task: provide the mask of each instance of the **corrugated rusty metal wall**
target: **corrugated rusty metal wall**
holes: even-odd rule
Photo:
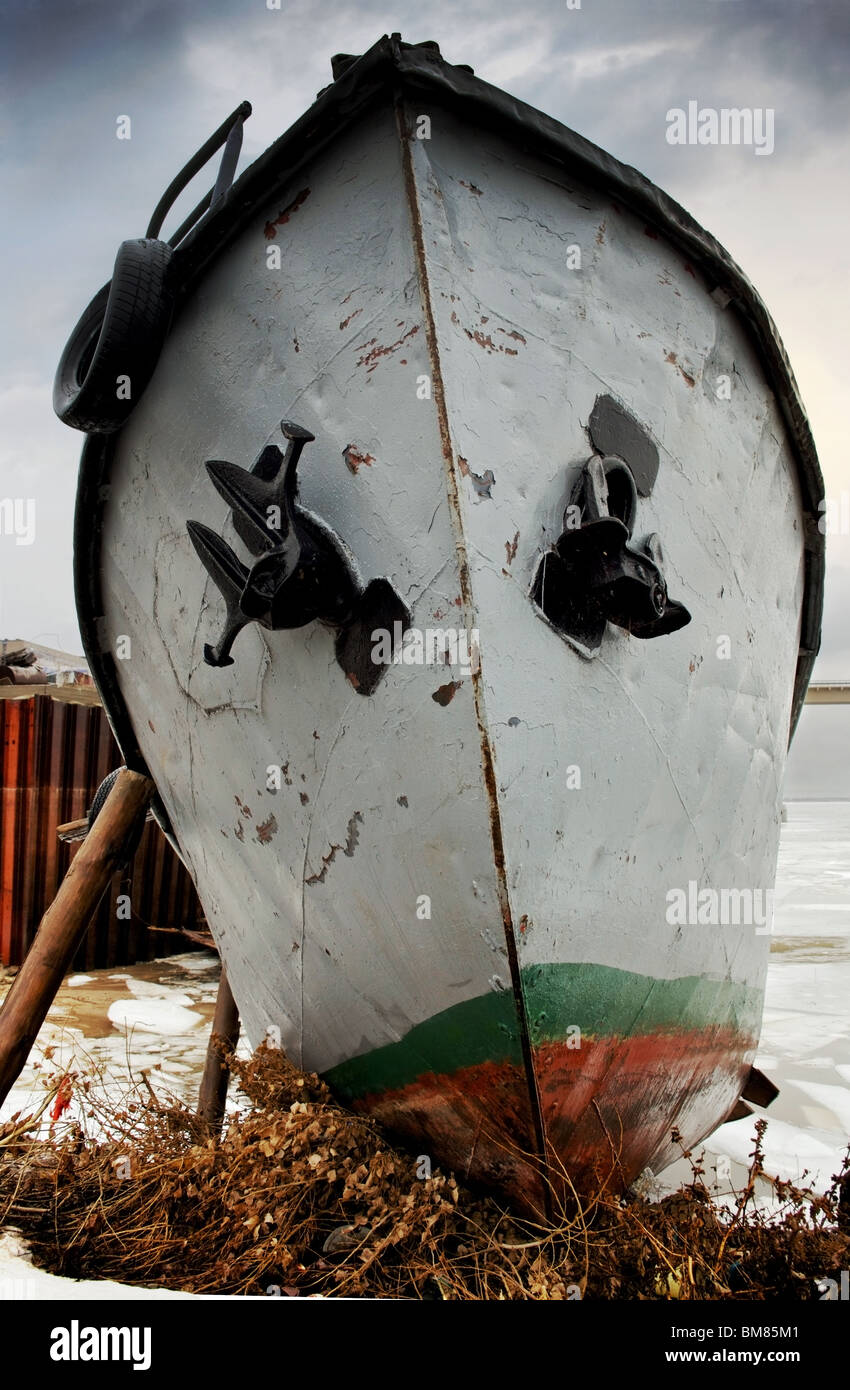
[[[100,781],[122,760],[100,705],[75,702],[63,691],[63,699],[42,695],[0,699],[0,733],[2,737],[2,800],[0,804],[0,963],[19,964],[79,845],[59,842],[57,826],[84,816]],[[203,916],[191,879],[156,824],[147,823],[131,867],[115,876],[74,962],[77,969],[117,965],[193,948],[177,934],[148,931],[150,927],[196,927]],[[129,917],[117,902],[122,893],[130,897]]]

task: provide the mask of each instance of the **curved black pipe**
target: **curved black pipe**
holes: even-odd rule
[[[182,169],[168,187],[156,206],[145,234],[147,238],[157,238],[166,216],[175,200],[195,175],[228,138],[237,124],[241,127],[241,123],[251,115],[252,109],[250,102],[244,101],[222,124],[208,139]]]

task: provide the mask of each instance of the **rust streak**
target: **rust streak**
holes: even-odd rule
[[[268,819],[258,824],[256,838],[257,842],[264,845],[269,843],[274,834],[276,834],[278,827],[274,814],[271,814]]]
[[[463,681],[453,681],[443,685],[433,692],[431,698],[441,706],[446,707],[451,701],[456,693],[461,688]]]
[[[465,333],[470,340],[474,340],[478,345],[483,347],[490,351],[494,351],[499,350],[489,334],[483,334],[478,330],[472,331],[465,329]]]
[[[665,361],[675,366],[688,386],[693,388],[695,384],[695,378],[685,370],[683,366],[679,363],[675,352],[668,352],[665,356]]]
[[[352,474],[356,475],[360,467],[365,466],[370,467],[375,460],[374,456],[366,452],[359,450],[353,443],[349,443],[342,451],[346,464]]]
[[[466,336],[490,353],[495,352],[501,352],[507,355],[515,356],[519,355],[517,349],[495,343],[489,334],[482,333],[480,329],[472,330],[464,328]],[[527,340],[515,330],[510,331],[499,328],[498,331],[515,340],[525,344]],[[458,322],[457,314],[453,312],[451,317],[454,322]],[[481,322],[486,323],[488,318],[482,317]]]
[[[300,191],[293,200],[278,214],[277,218],[266,223],[264,232],[267,239],[274,239],[277,235],[276,230],[277,226],[285,225],[290,219],[291,214],[303,205],[310,193],[311,189],[305,188]]]
[[[414,325],[395,342],[387,346],[378,345],[373,346],[378,341],[374,338],[363,344],[359,345],[358,350],[369,349],[357,362],[358,367],[366,364],[368,371],[373,371],[382,357],[389,356],[399,348],[409,338],[419,332],[420,325]]]

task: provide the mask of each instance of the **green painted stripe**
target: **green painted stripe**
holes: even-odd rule
[[[570,1026],[579,1026],[583,1036],[631,1036],[663,1031],[687,1032],[722,1027],[750,1039],[757,1037],[762,1005],[762,993],[745,985],[690,976],[667,981],[595,964],[560,963],[525,967],[521,973],[533,1046],[564,1039]],[[448,1008],[411,1029],[402,1039],[345,1061],[329,1070],[324,1077],[335,1090],[350,1098],[403,1088],[424,1074],[447,1074],[486,1062],[523,1064],[513,996],[509,990],[485,994]]]
[[[480,996],[453,1006],[414,1027],[399,1041],[362,1054],[334,1067],[325,1074],[325,1079],[333,1088],[350,1097],[404,1087],[418,1076],[428,1073],[443,1074],[490,1061],[509,1061],[522,1066],[521,1046],[512,991],[507,990]]]
[[[583,1035],[594,1036],[643,1034],[665,1030],[690,1031],[714,1026],[731,1027],[735,1032],[752,1036],[758,1031],[762,1005],[762,993],[739,983],[693,976],[667,980],[593,964],[547,964],[523,968],[522,977],[532,1045],[564,1039],[568,1026],[579,1025]]]

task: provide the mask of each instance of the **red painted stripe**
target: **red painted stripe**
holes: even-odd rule
[[[688,1145],[698,1142],[724,1120],[739,1096],[757,1044],[727,1028],[583,1039],[577,1050],[562,1042],[545,1044],[533,1050],[552,1169],[565,1171],[576,1190],[588,1190],[601,1179],[622,1190],[648,1166],[657,1171],[678,1153],[669,1136],[675,1125]],[[420,1153],[428,1153],[433,1163],[452,1168],[458,1176],[501,1192],[526,1211],[541,1211],[543,1189],[533,1156],[534,1142],[523,1071],[513,1063],[482,1063],[450,1074],[422,1076],[403,1088],[362,1097],[352,1103],[355,1109],[372,1115]]]

